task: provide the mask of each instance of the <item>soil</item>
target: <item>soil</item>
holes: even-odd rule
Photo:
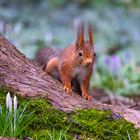
[[[116,95],[112,93],[108,93],[103,90],[99,89],[92,89],[91,92],[92,97],[96,100],[101,103],[112,105],[120,106],[124,106],[128,108],[130,108],[136,110],[140,110],[140,94],[139,96],[137,95],[138,96],[135,95],[127,97],[120,96],[116,96]]]

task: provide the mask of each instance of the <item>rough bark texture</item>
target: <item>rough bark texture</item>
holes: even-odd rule
[[[61,84],[60,83],[49,76],[36,65],[35,63],[28,59],[21,53],[10,43],[0,34],[0,87],[5,86],[16,92],[18,94],[24,97],[28,97],[33,98],[41,96],[49,100],[54,106],[63,111],[69,112],[72,111],[77,108],[94,108],[98,109],[111,110],[116,113],[117,112],[121,113],[124,118],[129,121],[135,124],[135,126],[140,128],[140,112],[135,110],[128,109],[124,107],[114,106],[103,104],[98,103],[93,100],[94,101],[87,101],[82,98],[82,97],[75,93],[73,93],[73,96],[69,96],[65,93]]]

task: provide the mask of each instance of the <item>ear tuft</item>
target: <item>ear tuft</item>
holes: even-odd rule
[[[84,41],[84,27],[83,22],[80,22],[78,26],[77,27],[77,38],[76,43],[75,46],[76,44],[76,49],[77,49],[83,45]]]
[[[93,46],[93,31],[92,24],[90,23],[88,23],[88,31],[89,41],[92,46]]]

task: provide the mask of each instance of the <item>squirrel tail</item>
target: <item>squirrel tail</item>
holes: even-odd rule
[[[49,60],[55,57],[58,57],[60,52],[61,51],[56,50],[58,51],[53,50],[53,48],[49,47],[45,47],[43,48],[37,52],[35,60],[39,66],[43,68],[44,71],[45,69],[45,68]]]

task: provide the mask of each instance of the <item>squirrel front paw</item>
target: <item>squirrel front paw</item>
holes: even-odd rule
[[[91,96],[87,94],[82,94],[83,98],[89,101],[93,100],[92,99],[92,96]]]
[[[65,85],[64,88],[64,89],[67,93],[68,95],[72,95],[72,91],[70,87]]]

